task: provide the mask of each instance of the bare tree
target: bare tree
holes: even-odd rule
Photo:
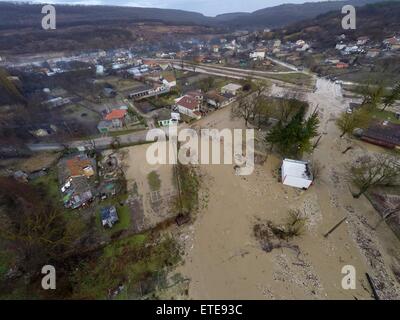
[[[232,108],[232,116],[235,117],[243,118],[245,120],[245,124],[247,128],[247,126],[250,119],[254,119],[255,109],[255,103],[250,99],[246,97],[242,97],[234,108]]]
[[[324,168],[319,161],[315,160],[313,160],[311,164],[311,171],[313,178],[314,181],[319,179],[320,178],[322,169]]]
[[[367,111],[363,109],[359,109],[351,113],[343,112],[336,121],[336,125],[338,126],[341,131],[341,133],[340,137],[342,137],[347,134],[353,132],[354,129],[358,127],[366,127],[369,123],[371,118]]]
[[[303,95],[301,93],[297,92],[291,92],[287,91],[283,96],[280,102],[277,107],[279,108],[279,120],[283,122],[283,123],[287,123],[293,115],[297,112],[299,107],[299,103],[301,104],[305,100]]]
[[[376,154],[372,156],[369,155],[358,158],[348,170],[350,179],[359,189],[359,193],[353,193],[353,198],[358,198],[363,194],[371,187],[381,185],[396,185],[399,183],[400,173],[400,165],[399,160],[392,156],[385,154]]]

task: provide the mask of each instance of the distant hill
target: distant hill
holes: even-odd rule
[[[332,1],[310,2],[302,4],[285,4],[273,7],[258,10],[250,14],[243,14],[242,16],[238,16],[237,14],[228,20],[226,19],[228,15],[224,15],[225,21],[231,27],[269,27],[271,28],[280,27],[300,21],[317,17],[319,15],[332,11],[340,12],[342,7],[347,4],[358,6],[379,2],[384,0],[349,0],[347,1]],[[219,19],[217,15],[216,19]]]
[[[227,13],[218,15],[213,19],[215,20],[219,23],[225,22],[232,21],[236,19],[242,19],[246,17],[248,17],[252,15],[252,13],[242,12],[236,12],[234,13]]]
[[[339,10],[344,4],[352,4],[358,6],[383,0],[349,0],[347,1],[328,1],[299,4],[287,4],[259,10],[252,13],[242,13],[244,12],[222,14],[215,17],[207,17],[199,13],[181,10],[149,8],[108,6],[56,5],[57,13],[57,23],[58,27],[68,26],[104,24],[109,25],[126,22],[144,22],[149,21],[176,24],[193,24],[233,28],[242,27],[279,27],[306,19],[313,18],[321,14],[334,10]],[[0,2],[0,29],[9,29],[25,27],[33,27],[40,28],[40,22],[42,17],[40,4],[16,3]]]
[[[315,47],[327,48],[334,46],[337,40],[335,36],[345,33],[349,39],[355,39],[361,36],[367,36],[374,40],[379,41],[386,37],[392,36],[400,33],[400,1],[388,1],[367,5],[357,10],[357,23],[356,30],[343,30],[341,26],[341,20],[343,16],[340,12],[330,12],[319,16],[315,18],[296,23],[276,31],[274,35],[291,40],[296,40],[300,39],[309,40],[313,40]]]
[[[180,10],[150,8],[128,7],[106,6],[63,5],[55,5],[57,13],[57,27],[102,23],[110,25],[117,23],[118,24],[125,22],[144,22],[148,21],[173,23],[180,24],[198,24],[207,25],[212,24],[213,18],[209,18],[199,13]],[[43,5],[39,4],[0,2],[0,29],[8,29],[22,27],[36,27],[40,28],[42,16],[41,9]]]

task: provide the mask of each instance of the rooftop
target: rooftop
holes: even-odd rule
[[[125,117],[127,113],[127,111],[122,109],[113,109],[112,111],[105,116],[105,120],[109,120],[108,121],[115,119],[121,119]]]
[[[101,208],[101,215],[102,225],[111,227],[119,220],[116,208],[113,206],[108,206],[110,207],[105,207]]]
[[[386,147],[393,148],[400,145],[400,125],[392,123],[389,123],[385,125],[382,123],[375,123],[365,130],[362,135],[362,139],[370,142],[376,144],[382,145]]]
[[[194,110],[198,108],[198,101],[194,98],[190,96],[186,95],[185,95],[177,102],[177,106],[178,105],[182,106],[188,109]]]
[[[295,160],[289,159],[284,159],[283,162],[282,167],[282,171],[284,171],[286,175],[290,176],[295,177],[312,180],[312,175],[310,171],[309,164],[308,162],[304,161]]]
[[[86,157],[77,156],[75,157],[67,160],[66,162],[66,166],[69,172],[70,176],[74,177],[75,176],[91,176],[94,174],[92,166],[92,161]]]
[[[242,86],[238,84],[237,84],[232,83],[228,84],[221,88],[224,90],[234,91],[238,90],[242,88]]]

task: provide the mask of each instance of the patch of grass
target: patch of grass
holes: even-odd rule
[[[371,114],[372,119],[385,120],[387,120],[393,123],[400,124],[400,120],[395,118],[395,113],[388,111],[382,111],[378,109],[376,109],[372,111]]]
[[[291,73],[289,74],[272,74],[268,75],[268,79],[269,78],[277,80],[298,85],[311,86],[312,86],[312,77],[303,73]]]
[[[112,137],[117,137],[123,135],[124,135],[141,131],[145,130],[145,128],[141,127],[138,128],[130,129],[114,131],[110,131],[109,130],[108,135]]]
[[[147,176],[148,183],[152,191],[156,191],[160,190],[161,185],[161,181],[157,172],[155,171],[151,171]]]
[[[179,194],[177,196],[174,202],[174,206],[177,212],[185,214],[193,214],[197,210],[199,203],[199,199],[198,194],[200,186],[200,182],[194,168],[190,166],[178,163],[174,169],[174,183],[177,184]]]

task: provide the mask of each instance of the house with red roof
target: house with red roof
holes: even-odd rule
[[[99,123],[97,127],[100,132],[104,133],[116,128],[121,128],[126,125],[126,123],[129,117],[126,109],[114,109],[105,115],[103,120]]]
[[[185,95],[176,101],[176,107],[180,113],[184,114],[188,116],[196,119],[200,119],[201,117],[200,109],[201,105],[201,101],[195,97],[190,95]]]

